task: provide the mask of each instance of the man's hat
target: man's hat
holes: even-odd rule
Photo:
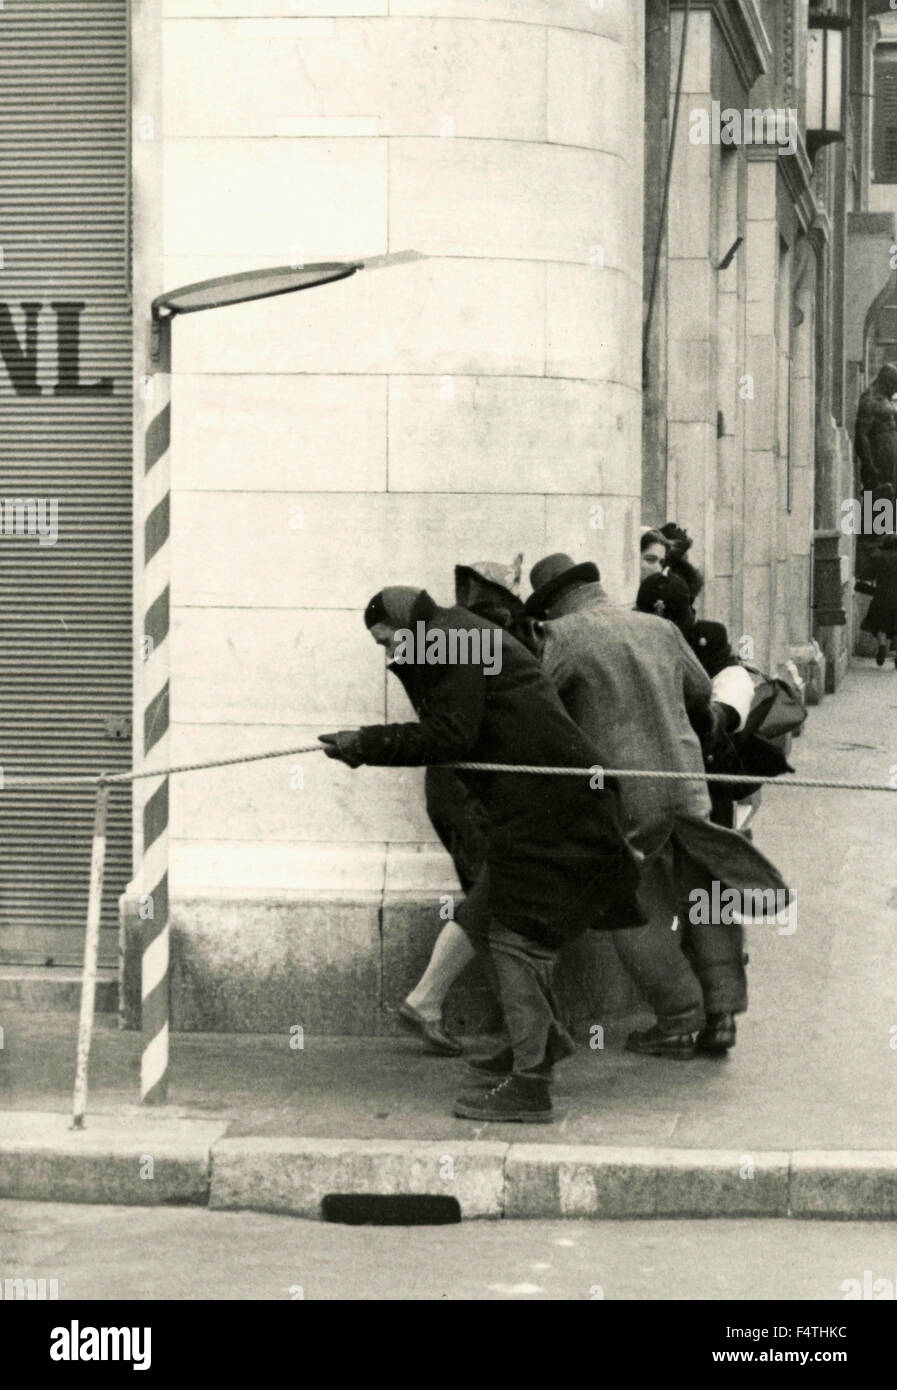
[[[567,554],[557,553],[540,560],[530,571],[530,580],[533,590],[525,605],[527,615],[538,618],[545,616],[548,609],[561,592],[573,584],[582,583],[596,583],[600,581],[599,568],[592,562],[577,564]]]

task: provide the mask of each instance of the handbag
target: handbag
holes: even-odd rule
[[[754,682],[754,696],[742,734],[756,736],[773,743],[785,737],[801,726],[807,718],[807,712],[795,687],[786,678],[769,676],[748,662],[742,662]]]

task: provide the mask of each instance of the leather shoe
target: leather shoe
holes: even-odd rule
[[[405,1001],[398,1011],[398,1017],[403,1026],[418,1033],[433,1050],[441,1055],[456,1056],[463,1054],[463,1046],[458,1040],[446,1032],[440,1021],[427,1019]]]
[[[646,1055],[683,1060],[690,1060],[694,1055],[695,1047],[692,1033],[672,1033],[655,1024],[647,1030],[635,1031],[630,1034],[626,1043],[626,1050]]]
[[[697,1050],[704,1053],[723,1054],[734,1047],[736,1039],[736,1025],[734,1016],[730,1013],[708,1014],[707,1022],[698,1034],[695,1045]]]

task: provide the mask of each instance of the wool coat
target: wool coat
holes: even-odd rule
[[[872,557],[868,567],[868,576],[874,583],[874,596],[861,625],[862,630],[875,634],[882,632],[892,641],[897,635],[897,550],[884,550],[878,549]]]
[[[597,585],[582,585],[564,597],[544,626],[543,666],[559,693],[566,709],[598,749],[602,766],[610,769],[661,770],[701,773],[704,769],[700,742],[692,724],[705,718],[711,695],[711,681],[675,625],[665,619],[612,606]],[[681,781],[620,778],[619,785],[624,829],[631,844],[647,855],[661,851],[672,839],[675,848],[728,887],[785,889],[785,883],[773,865],[742,836],[709,822],[711,804],[706,782],[698,777]]]
[[[861,394],[855,423],[854,443],[863,489],[873,490],[883,486],[891,488],[891,498],[897,488],[897,415],[889,398],[876,387],[871,387]],[[888,384],[897,388],[897,381],[889,379]]]

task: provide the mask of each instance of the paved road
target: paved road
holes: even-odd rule
[[[347,1227],[262,1214],[14,1202],[0,1202],[0,1277],[57,1278],[60,1298],[96,1299],[381,1300],[630,1300],[681,1299],[842,1300],[845,1280],[888,1280],[897,1287],[897,1226],[890,1224],[781,1221],[468,1222],[453,1226],[406,1228]]]

